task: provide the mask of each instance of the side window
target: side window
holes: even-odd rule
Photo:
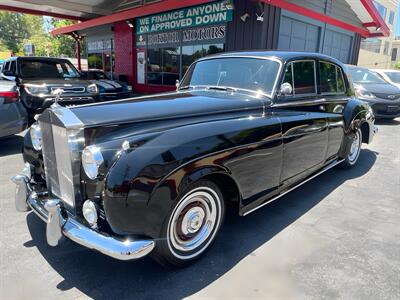
[[[299,61],[292,63],[293,73],[294,95],[311,94],[316,94],[315,66],[315,61]]]
[[[287,67],[285,73],[283,83],[289,83],[293,88],[293,76],[292,67],[292,63],[290,63]],[[290,95],[286,95],[288,96],[293,95],[293,90],[292,93]]]
[[[14,60],[15,61],[11,61],[10,67],[9,70],[15,74],[16,72],[16,61]]]
[[[5,71],[10,69],[9,68],[10,63],[11,62],[7,61],[4,66],[4,67],[3,71],[4,69]]]
[[[319,70],[320,84],[321,94],[333,94],[344,93],[345,89],[344,90],[344,85],[343,76],[340,68],[334,64],[325,62],[319,62]]]

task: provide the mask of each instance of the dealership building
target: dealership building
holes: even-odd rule
[[[108,0],[93,2],[98,4],[79,4],[74,0],[48,2],[37,0],[33,1],[3,0],[0,9],[63,17],[80,20],[77,24],[53,30],[51,34],[58,35],[65,34],[74,36],[78,50],[82,43],[86,43],[87,55],[89,68],[102,69],[131,84],[135,91],[147,93],[166,91],[174,89],[176,80],[180,80],[191,63],[201,57],[218,52],[248,50],[287,50],[321,52],[332,56],[345,63],[357,64],[361,41],[366,38],[387,36],[391,33],[372,0],[221,0],[217,1],[195,0]]]

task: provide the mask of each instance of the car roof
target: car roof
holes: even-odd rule
[[[368,71],[372,71],[374,70],[365,67],[348,64],[345,64],[346,67],[349,68],[364,70]]]
[[[266,58],[273,57],[278,59],[282,61],[282,62],[290,60],[296,60],[308,58],[309,59],[317,59],[329,61],[342,65],[342,63],[336,59],[330,56],[324,54],[313,52],[284,51],[283,50],[277,51],[270,51],[261,50],[257,51],[245,51],[225,52],[207,56],[199,60],[203,60],[212,58],[223,57],[239,57],[241,56],[246,57],[250,56],[255,57]]]
[[[59,58],[49,57],[31,56],[15,56],[17,57],[12,57],[7,59],[6,61],[17,60],[36,60],[53,61],[57,61],[61,62],[70,61],[67,59]]]
[[[396,73],[400,72],[400,70],[386,69],[372,69],[373,71],[378,72],[398,72]]]

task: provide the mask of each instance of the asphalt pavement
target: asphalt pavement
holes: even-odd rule
[[[333,169],[267,206],[245,217],[229,217],[212,248],[202,260],[187,268],[178,270],[165,269],[147,257],[138,261],[126,262],[115,260],[67,241],[61,246],[54,248],[47,245],[45,238],[45,224],[32,213],[17,213],[14,208],[14,186],[9,179],[23,168],[21,152],[22,135],[0,140],[0,299],[87,299],[176,299],[188,297],[192,299],[354,299],[400,299],[400,119],[378,122],[379,132],[372,145],[364,145],[357,166],[350,170]]]

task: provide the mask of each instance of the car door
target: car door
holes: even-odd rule
[[[322,99],[319,110],[324,112],[327,119],[328,131],[328,142],[326,156],[326,160],[329,161],[336,158],[344,136],[344,126],[343,111],[350,97],[348,96],[347,89],[342,68],[335,63],[322,60],[318,60],[318,66],[319,90]]]
[[[282,124],[283,152],[283,156],[281,178],[281,184],[283,189],[302,179],[319,167],[325,162],[328,145],[328,123],[326,113],[320,110],[320,106],[324,99],[318,94],[317,83],[317,61],[313,59],[306,59],[293,61],[286,65],[283,81],[282,83],[289,83],[292,87],[292,92],[280,97],[274,106]]]

